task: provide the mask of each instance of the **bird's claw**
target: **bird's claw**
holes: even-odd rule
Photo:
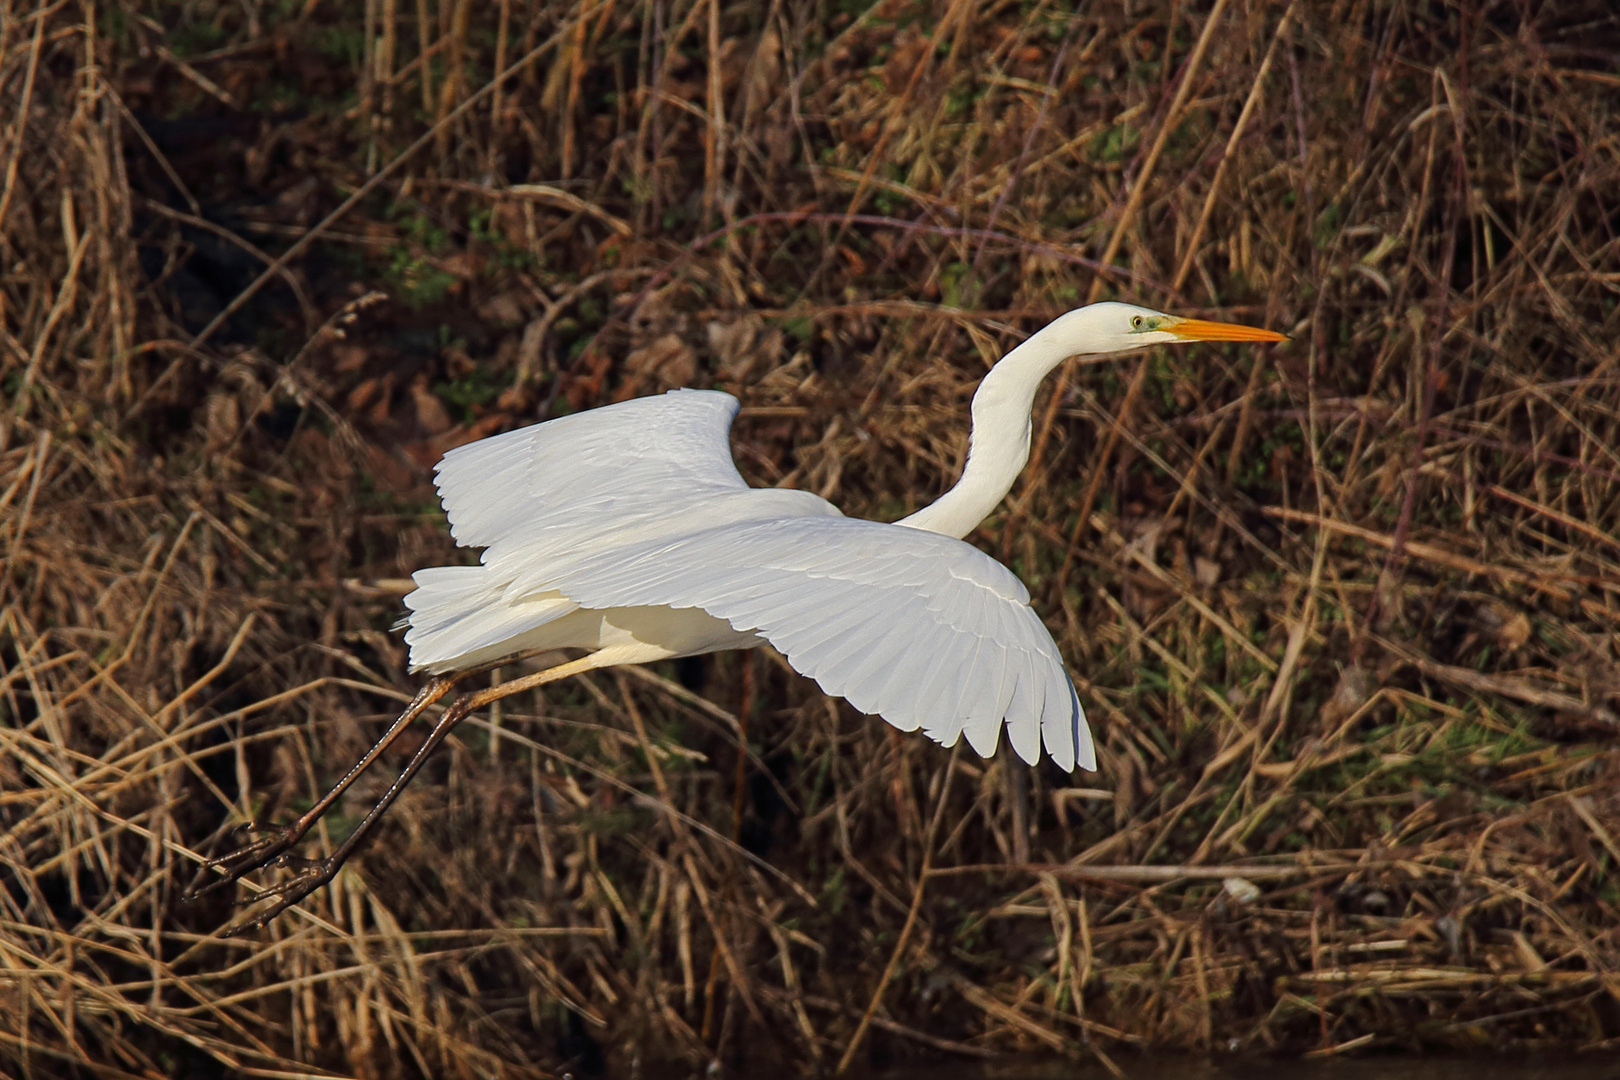
[[[232,926],[222,932],[221,937],[231,937],[264,927],[282,913],[333,879],[341,863],[335,859],[308,859],[282,855],[269,865],[297,868],[298,873],[284,881],[263,889],[254,895],[238,901],[243,907],[266,899],[275,899],[275,903],[251,919]]]
[[[231,835],[238,838],[247,835],[261,834],[258,838],[223,855],[211,859],[202,864],[202,873],[219,871],[221,876],[184,894],[182,900],[188,902],[195,901],[232,885],[253,870],[272,865],[285,865],[286,853],[301,837],[302,833],[290,827],[271,825],[259,822],[248,822],[231,829]]]

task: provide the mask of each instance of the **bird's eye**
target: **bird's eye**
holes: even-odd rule
[[[1139,315],[1132,317],[1132,325],[1133,329],[1142,329],[1144,322],[1143,317]]]

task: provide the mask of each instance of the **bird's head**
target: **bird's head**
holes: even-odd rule
[[[1063,343],[1074,345],[1069,355],[1102,354],[1130,351],[1153,345],[1195,341],[1277,342],[1287,340],[1286,336],[1269,330],[1234,324],[1181,317],[1130,304],[1110,301],[1092,304],[1069,312],[1051,324]]]

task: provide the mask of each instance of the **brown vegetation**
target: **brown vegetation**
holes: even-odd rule
[[[1620,20],[1609,1],[1375,0],[1065,3],[348,0],[0,4],[0,1070],[26,1075],[533,1075],[662,1061],[788,1061],[809,1072],[930,1054],[1060,1053],[1118,1063],[1137,1046],[1238,1052],[1620,1045],[1620,183]],[[1280,350],[1199,348],[1070,369],[1037,406],[1037,468],[973,540],[1019,571],[1069,659],[1100,740],[1098,776],[941,749],[853,713],[763,653],[585,677],[469,722],[335,883],[253,940],[220,940],[227,903],[179,904],[202,858],[248,818],[285,818],[326,789],[415,688],[393,625],[410,571],[455,557],[429,479],[445,447],[525,422],[675,385],[723,386],[743,398],[736,457],[752,482],[812,488],[853,513],[890,519],[943,490],[962,461],[967,397],[986,364],[1044,318],[1100,295],[1274,326],[1296,337]],[[329,849],[383,782],[367,779],[308,844]]]

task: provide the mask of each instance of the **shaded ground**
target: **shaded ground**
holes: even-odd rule
[[[1021,1051],[1129,1064],[1138,1048],[1234,1052],[1539,1049],[1612,1053],[1620,1043],[1620,354],[1616,300],[1620,22],[1609,3],[1195,4],[856,3],[195,2],[0,8],[0,741],[0,1062],[39,1075],[216,1075],[303,1068],[369,1076],[623,1074],[637,1063],[789,1062],[806,1072]],[[1055,376],[1035,415],[1037,468],[971,540],[1017,569],[1068,658],[1100,740],[1099,775],[950,752],[857,715],[765,654],[585,677],[467,724],[335,885],[252,941],[219,941],[230,907],[178,903],[199,858],[248,817],[288,818],[329,786],[415,689],[394,624],[411,570],[456,558],[432,494],[430,466],[447,447],[536,419],[678,385],[721,386],[744,399],[733,444],[750,481],[815,489],[852,513],[892,520],[949,486],[966,451],[965,402],[987,364],[1045,318],[1105,295],[1268,325],[1295,335],[1285,348],[1164,351]],[[340,839],[388,778],[360,783],[310,845]]]

